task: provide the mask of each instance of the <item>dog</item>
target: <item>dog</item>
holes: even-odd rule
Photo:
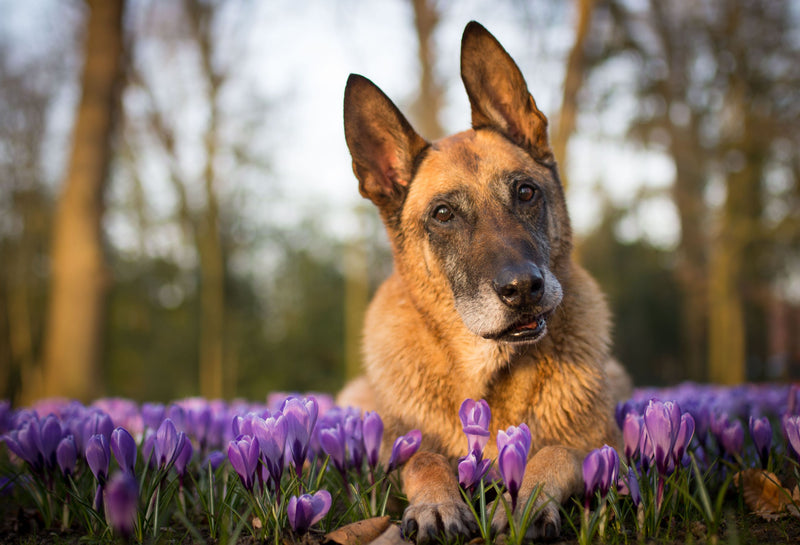
[[[478,527],[460,493],[454,468],[457,458],[468,453],[458,413],[464,399],[485,399],[491,408],[493,431],[526,422],[532,434],[532,447],[520,493],[518,512],[537,486],[541,486],[535,520],[528,530],[528,537],[556,537],[560,532],[559,505],[582,489],[582,462],[589,450],[621,442],[613,416],[614,404],[630,386],[626,373],[610,355],[610,314],[603,295],[591,276],[572,259],[572,235],[563,189],[547,134],[547,119],[535,104],[519,68],[497,40],[480,24],[470,21],[462,36],[461,73],[471,107],[472,129],[429,143],[418,134],[391,100],[368,79],[352,73],[347,82],[344,100],[345,135],[360,193],[376,205],[391,243],[395,271],[378,289],[366,313],[363,337],[364,374],[343,388],[337,403],[379,411],[389,438],[417,429],[422,431],[422,446],[402,469],[402,482],[409,504],[403,514],[402,531],[419,542],[473,535]],[[508,519],[501,506],[492,523],[495,531],[504,531]],[[484,457],[497,457],[495,441],[490,439]]]

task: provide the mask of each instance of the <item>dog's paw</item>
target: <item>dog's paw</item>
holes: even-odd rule
[[[531,511],[530,521],[525,534],[526,539],[538,539],[550,540],[558,538],[561,532],[561,520],[559,507],[555,502],[540,497],[536,499]],[[505,495],[506,502],[498,504],[489,506],[489,512],[494,511],[492,522],[492,530],[495,535],[507,532],[509,525],[509,518],[504,505],[511,505],[510,495]],[[521,500],[514,514],[514,520],[517,525],[521,524],[522,517],[525,504]]]
[[[435,542],[438,538],[443,536],[449,541],[461,536],[468,538],[478,533],[478,527],[473,515],[463,501],[449,501],[440,503],[424,503],[409,505],[404,512],[401,528],[403,536],[407,539],[413,539],[418,544]]]

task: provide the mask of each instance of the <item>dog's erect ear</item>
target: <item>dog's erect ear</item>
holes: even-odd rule
[[[353,170],[359,181],[359,188],[361,195],[373,201],[386,218],[392,217],[401,207],[410,183],[416,156],[427,146],[427,142],[417,134],[399,110],[383,92],[369,80],[359,75],[351,74],[346,85],[344,103],[345,138],[353,160]]]
[[[526,150],[537,160],[547,165],[555,161],[548,142],[546,117],[537,107],[533,98],[530,94],[523,76],[517,65],[497,40],[479,23],[472,21],[465,28],[462,39],[461,56],[461,75],[471,104],[473,128],[490,127],[500,131]]]

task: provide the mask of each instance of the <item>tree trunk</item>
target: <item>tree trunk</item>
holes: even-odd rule
[[[585,44],[589,31],[595,0],[577,0],[577,17],[575,29],[575,41],[569,55],[567,63],[561,109],[559,115],[557,127],[553,134],[552,141],[553,151],[558,162],[562,185],[566,188],[568,184],[567,164],[568,159],[567,146],[569,139],[575,129],[577,113],[577,96],[583,81],[586,63]]]
[[[103,197],[111,156],[111,143],[120,94],[123,42],[122,16],[124,0],[88,0],[90,10],[84,67],[82,77],[82,94],[77,114],[70,161],[62,192],[57,205],[52,244],[52,274],[44,356],[42,394],[46,396],[63,396],[87,401],[102,392],[101,353],[106,295],[109,282],[109,274],[104,256],[101,224],[103,212]]]
[[[438,139],[444,135],[444,131],[439,120],[439,116],[443,99],[442,87],[436,76],[435,69],[435,49],[432,42],[433,35],[440,18],[434,0],[413,0],[414,18],[415,29],[418,40],[418,55],[420,63],[420,72],[419,93],[411,108],[413,123],[418,131],[427,139],[432,140]]]

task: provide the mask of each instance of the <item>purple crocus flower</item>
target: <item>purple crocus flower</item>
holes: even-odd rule
[[[633,502],[637,508],[642,502],[642,498],[639,483],[636,475],[632,467],[629,467],[628,472],[627,484],[630,495]]]
[[[141,407],[141,414],[144,426],[152,430],[158,429],[164,419],[165,413],[165,408],[163,404],[157,403],[144,403]]]
[[[85,454],[86,461],[90,468],[98,483],[93,506],[95,510],[100,511],[103,505],[103,493],[108,474],[110,459],[110,451],[108,441],[105,435],[101,434],[95,434],[88,439]]]
[[[719,431],[719,440],[724,452],[732,456],[737,456],[741,454],[743,448],[744,438],[744,430],[740,421],[736,420],[730,422]]]
[[[240,436],[238,440],[233,440],[229,443],[228,450],[228,457],[234,469],[239,476],[243,484],[248,491],[252,491],[254,483],[256,467],[257,467],[260,452],[258,439],[248,436]]]
[[[420,430],[412,430],[406,434],[397,438],[394,442],[387,470],[387,474],[405,464],[410,459],[412,455],[416,453],[419,448],[421,443],[422,435]]]
[[[72,475],[77,459],[77,450],[73,435],[68,435],[60,441],[56,449],[56,457],[58,465],[63,475],[66,476]]]
[[[673,449],[681,423],[681,412],[677,403],[671,401],[663,402],[651,400],[645,409],[644,422],[649,439],[652,443],[655,465],[660,475],[668,475],[670,471],[670,463]]]
[[[39,473],[43,470],[44,463],[41,446],[41,441],[38,418],[34,416],[22,423],[19,427],[3,437],[4,442],[6,443],[10,451],[26,462],[34,473]]]
[[[155,462],[158,467],[162,469],[171,467],[183,447],[186,437],[184,432],[178,432],[173,422],[170,418],[166,418],[161,424],[156,432],[153,449],[155,457]]]
[[[318,412],[318,406],[313,396],[304,400],[294,397],[290,397],[285,400],[281,407],[280,412],[287,418],[288,428],[286,446],[287,452],[299,478],[302,474],[302,469],[307,457],[309,444],[316,421]]]
[[[57,466],[56,453],[57,447],[64,435],[60,421],[54,414],[50,414],[40,421],[40,428],[39,432],[41,444],[41,452],[44,463],[47,468],[53,468]]]
[[[765,417],[759,418],[750,415],[749,422],[749,431],[757,451],[762,468],[766,468],[768,463],[769,455],[772,439],[772,429],[769,419]]]
[[[347,458],[349,465],[358,471],[362,469],[364,454],[363,423],[359,410],[348,410],[344,417],[343,426],[347,451]]]
[[[607,445],[605,445],[599,449],[592,450],[585,458],[583,464],[583,474],[585,486],[585,504],[588,506],[589,499],[594,495],[595,491],[599,491],[601,497],[605,497],[610,489],[612,485],[616,484],[619,476],[619,456],[615,449]]]
[[[624,454],[628,465],[631,465],[633,459],[639,451],[643,426],[643,419],[641,415],[629,411],[625,416],[622,427],[624,448]]]
[[[458,468],[459,484],[466,490],[472,490],[475,486],[485,475],[489,469],[492,461],[485,459],[479,459],[477,453],[473,451],[467,455],[459,459]]]
[[[376,411],[367,411],[364,416],[363,423],[363,438],[366,454],[368,466],[372,469],[377,467],[384,430],[384,426],[382,420]]]
[[[326,424],[326,427],[320,429],[320,442],[322,450],[329,456],[334,465],[346,481],[346,438],[344,429],[340,422],[333,424]]]
[[[684,454],[686,450],[691,442],[695,429],[695,424],[694,419],[691,414],[687,413],[681,414],[681,420],[680,425],[673,448],[673,458],[676,468],[682,463]]]
[[[506,431],[500,430],[497,437],[497,445],[499,453],[498,464],[501,476],[512,499],[512,511],[516,509],[517,498],[524,474],[531,445],[531,434],[527,425],[523,423],[518,427],[510,426]]]
[[[800,415],[790,415],[788,414],[783,416],[782,421],[782,427],[787,443],[788,449],[793,453],[794,457],[800,461]]]
[[[112,451],[121,469],[127,473],[134,474],[134,470],[136,462],[137,452],[136,442],[132,436],[125,428],[118,427],[111,433],[110,446]]]
[[[258,440],[264,463],[268,471],[275,491],[279,488],[283,470],[285,448],[288,431],[288,422],[282,413],[276,412],[265,419],[259,418],[253,420],[252,425],[254,435]]]
[[[488,403],[484,400],[476,401],[472,399],[466,399],[462,404],[459,411],[459,416],[462,423],[463,430],[468,440],[468,452],[475,452],[478,459],[482,458],[484,448],[488,442],[490,434],[489,429],[491,418],[491,412]]]
[[[88,445],[89,438],[97,434],[103,435],[108,443],[114,428],[113,422],[110,416],[106,413],[97,409],[90,409],[84,419],[82,430],[84,447]]]
[[[313,525],[323,518],[328,512],[331,506],[332,500],[330,493],[324,489],[312,494],[305,494],[298,496],[292,496],[289,500],[287,508],[287,513],[289,522],[293,530],[298,534],[303,534]]]
[[[205,461],[203,462],[201,466],[204,471],[207,471],[209,465],[212,471],[212,472],[217,470],[224,462],[226,458],[226,454],[221,451],[211,451],[206,457]]]
[[[174,467],[178,475],[181,482],[185,476],[188,465],[192,458],[194,453],[194,449],[191,441],[187,437],[183,443],[181,449],[176,456],[174,462]]]
[[[135,526],[138,507],[139,491],[138,484],[133,474],[126,472],[116,472],[109,481],[104,494],[107,519],[109,524],[114,532],[124,536],[130,536],[133,532]]]
[[[102,485],[107,481],[110,459],[110,453],[109,444],[104,434],[95,434],[89,438],[86,446],[85,457],[90,469],[98,482]]]

